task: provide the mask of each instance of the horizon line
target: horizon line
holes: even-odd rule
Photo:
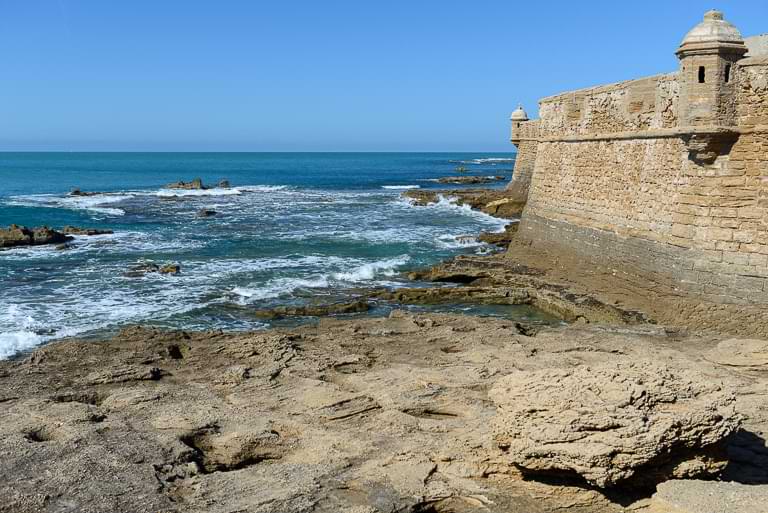
[[[503,151],[469,151],[465,150],[459,151],[452,150],[438,151],[379,151],[375,150],[359,151],[330,150],[316,151],[307,150],[285,151],[215,150],[101,150],[0,150],[0,154],[19,153],[98,153],[102,154],[109,153],[155,153],[160,154],[183,153],[197,153],[201,154],[210,153],[219,153],[234,154],[238,153],[247,154],[294,154],[298,153],[309,154],[337,154],[341,153],[348,154],[423,154],[460,153],[481,154],[492,153],[496,154],[517,153],[515,150]]]

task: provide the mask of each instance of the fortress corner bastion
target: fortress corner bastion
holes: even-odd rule
[[[651,291],[672,298],[693,298],[707,305],[738,305],[740,311],[766,312],[768,305],[768,35],[747,38],[718,11],[708,11],[701,22],[686,34],[676,51],[680,65],[677,72],[573,91],[539,100],[539,119],[531,120],[520,106],[512,115],[511,141],[519,149],[512,181],[507,188],[511,195],[526,203],[519,232],[520,241],[549,251],[564,252],[621,275],[629,289],[647,293]]]

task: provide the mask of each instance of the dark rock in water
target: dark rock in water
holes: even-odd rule
[[[69,194],[69,195],[74,196],[93,196],[98,195],[103,193],[100,192],[87,192],[83,191],[82,192],[80,188],[73,188]]]
[[[27,245],[32,245],[32,234],[27,228],[14,225],[10,225],[10,227],[6,229],[0,229],[0,247],[11,247]]]
[[[74,235],[80,235],[89,236],[111,234],[115,233],[111,230],[107,230],[95,229],[83,228],[71,226],[65,226],[62,230],[63,234]]]
[[[505,226],[505,231],[496,233],[490,232],[481,232],[478,238],[481,242],[496,245],[503,248],[507,248],[517,232],[519,227],[519,223],[512,223]]]
[[[44,226],[32,230],[32,245],[57,244],[64,243],[71,239],[71,238],[62,233]]]
[[[203,183],[201,178],[196,178],[190,182],[186,182],[182,181],[171,183],[166,185],[165,188],[170,189],[193,190],[206,190],[212,188]],[[221,180],[216,184],[215,188],[221,188],[226,189],[231,188],[231,183],[227,180]]]
[[[8,248],[22,246],[44,245],[53,244],[59,245],[58,249],[65,249],[61,247],[74,238],[70,235],[84,235],[88,236],[106,234],[112,234],[112,230],[104,230],[80,228],[71,226],[66,226],[61,232],[47,227],[28,228],[24,226],[19,226],[14,224],[5,229],[0,228],[0,248]]]
[[[265,319],[278,319],[283,317],[296,316],[322,316],[365,312],[369,310],[370,306],[367,300],[360,300],[349,303],[338,303],[323,305],[285,306],[280,306],[273,309],[257,310],[255,316]]]
[[[71,249],[71,247],[68,243],[64,243],[56,246],[55,249],[59,251]]]
[[[181,181],[169,184],[165,186],[168,189],[196,190],[203,190],[207,189],[200,178],[196,178],[190,182]]]
[[[13,247],[64,243],[72,239],[66,235],[47,227],[29,228],[13,224],[6,229],[0,229],[0,247],[8,248]]]
[[[445,177],[437,179],[437,183],[450,184],[480,184],[491,183],[497,181],[501,181],[505,179],[503,176],[459,176],[457,177]]]
[[[127,277],[142,277],[149,273],[170,274],[178,274],[181,268],[179,264],[167,264],[161,265],[151,262],[142,262],[132,268],[123,275]]]
[[[217,211],[208,209],[202,209],[196,214],[200,217],[209,217],[217,215]]]

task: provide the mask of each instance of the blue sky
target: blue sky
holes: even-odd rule
[[[515,2],[508,0],[311,1],[169,0],[0,0],[0,150],[173,151],[509,151],[507,118],[518,102],[535,115],[537,98],[566,90],[676,70],[675,50],[686,31],[697,23],[708,8],[718,8],[747,35],[768,32],[768,1],[759,1]]]

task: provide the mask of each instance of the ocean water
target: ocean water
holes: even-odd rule
[[[115,230],[113,235],[78,237],[66,251],[47,246],[0,251],[0,358],[5,358],[53,339],[106,333],[125,325],[139,323],[187,329],[249,330],[269,327],[269,323],[254,316],[254,310],[283,304],[344,298],[357,287],[412,285],[400,274],[406,270],[429,266],[453,255],[494,251],[491,247],[461,239],[482,230],[500,231],[507,222],[456,205],[447,198],[430,207],[414,207],[399,194],[407,188],[437,188],[436,177],[455,175],[457,166],[465,166],[471,175],[502,175],[510,179],[514,154],[264,154],[8,153],[0,154],[0,227],[11,223],[59,228],[68,225]],[[136,278],[125,275],[132,266],[146,262],[180,264],[182,273],[174,276],[151,274]],[[164,184],[199,177],[208,185],[227,178],[233,188],[192,191],[166,190]],[[486,308],[485,315],[536,317],[536,313],[521,307]],[[72,187],[101,194],[84,197],[68,196]],[[217,216],[204,218],[196,215],[202,208],[216,210]],[[467,305],[454,305],[457,310],[473,310]]]

